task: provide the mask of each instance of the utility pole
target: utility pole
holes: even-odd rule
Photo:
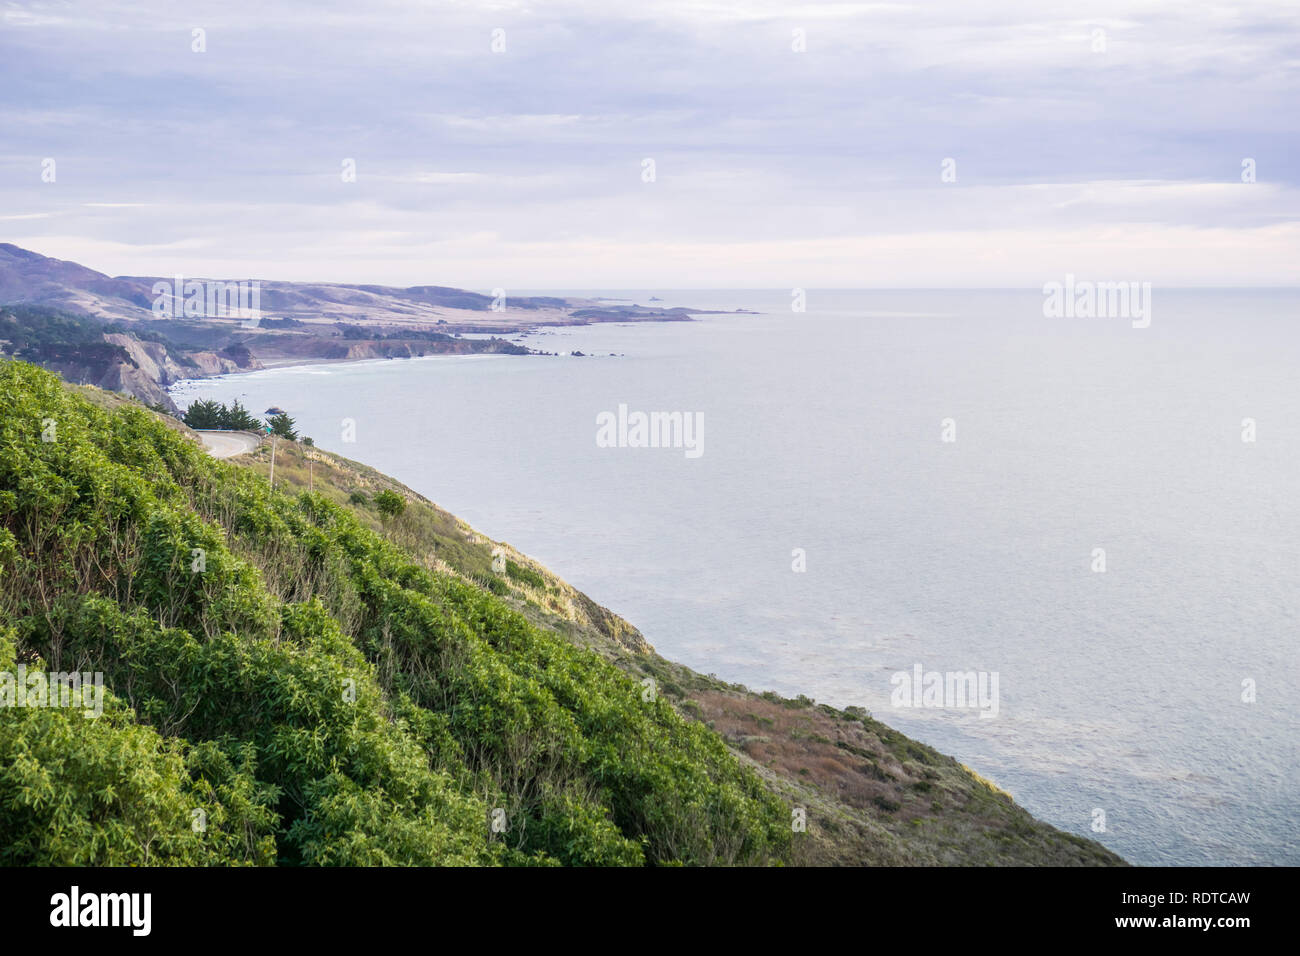
[[[274,478],[275,456],[277,436],[273,434],[272,452],[271,456],[270,471],[270,486],[272,490],[274,487]]]
[[[309,494],[314,493],[314,460],[309,458]]]

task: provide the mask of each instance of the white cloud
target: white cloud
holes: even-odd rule
[[[362,6],[327,0],[310,8],[275,2],[200,3],[180,14],[159,1],[108,2],[76,17],[64,5],[20,4],[12,12],[32,22],[8,33],[0,73],[7,90],[5,155],[0,156],[0,208],[28,223],[29,240],[42,251],[72,243],[104,258],[86,264],[111,271],[151,271],[129,256],[183,260],[188,273],[218,274],[217,263],[276,266],[285,276],[444,284],[579,285],[620,279],[661,285],[755,283],[784,271],[815,269],[822,284],[853,285],[881,264],[904,283],[950,285],[958,276],[1014,285],[1047,250],[1064,250],[1114,272],[1140,259],[1154,275],[1238,285],[1276,274],[1273,263],[1298,258],[1293,225],[1300,220],[1300,137],[1289,117],[1300,98],[1300,8],[1272,2],[1168,8],[1132,0],[1098,0],[1085,20],[1071,1],[792,4],[763,0],[612,5],[600,2],[414,4],[388,0]],[[1113,239],[1115,233],[1170,243],[1162,258]],[[57,184],[39,182],[40,159],[59,160]],[[208,29],[208,53],[189,51],[193,25]],[[1257,160],[1258,183],[1239,182],[1245,157]],[[807,29],[808,53],[789,49],[794,27]],[[488,34],[506,29],[507,53],[492,54]],[[944,157],[956,159],[957,183],[939,182]],[[340,182],[344,157],[357,160],[358,182]],[[1090,50],[1093,29],[1107,31],[1106,53]],[[655,159],[656,182],[643,183],[641,162]],[[1095,250],[1069,238],[1108,236]],[[1232,252],[1233,234],[1260,264]]]

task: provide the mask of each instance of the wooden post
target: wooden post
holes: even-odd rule
[[[271,460],[270,467],[270,486],[272,490],[274,487],[274,478],[275,456],[277,436],[273,434],[273,439]]]

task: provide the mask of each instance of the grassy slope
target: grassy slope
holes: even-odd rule
[[[705,728],[688,721],[599,656],[531,623],[487,590],[413,557],[325,496],[270,491],[257,473],[209,458],[196,443],[137,404],[87,400],[32,365],[0,361],[0,696],[13,705],[11,673],[100,672],[107,692],[102,718],[87,721],[80,706],[0,707],[0,864],[12,864],[768,864],[789,858],[791,812]]]
[[[860,710],[843,711],[802,698],[791,701],[705,676],[658,656],[634,627],[506,544],[491,541],[414,491],[366,466],[318,449],[281,441],[276,452],[276,485],[314,491],[354,510],[365,524],[384,533],[431,567],[442,568],[495,591],[539,627],[594,650],[637,679],[650,678],[680,712],[719,733],[737,758],[757,772],[766,786],[788,806],[807,808],[808,830],[793,846],[792,862],[812,864],[861,864],[1116,865],[1123,861],[1096,842],[1062,832],[1032,817],[1005,793],[952,759],[887,727]],[[348,503],[357,490],[370,497],[384,489],[397,491],[409,501],[405,514],[385,528],[373,506]],[[264,475],[269,471],[269,445],[233,461]],[[490,563],[497,549],[510,560],[505,574],[493,574]]]

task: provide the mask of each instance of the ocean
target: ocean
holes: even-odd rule
[[[726,311],[684,323],[613,324],[543,330],[523,343],[572,356],[463,356],[282,368],[178,384],[172,394],[182,407],[198,397],[285,408],[316,444],[389,473],[492,537],[517,547],[637,626],[663,656],[749,687],[859,707],[989,777],[1041,820],[1101,842],[1136,864],[1300,864],[1300,292],[1153,289],[1147,327],[1126,318],[1046,317],[1041,290],[807,291],[803,312],[789,290],[557,292]],[[978,676],[984,700],[902,694],[919,674]],[[668,447],[638,447],[637,413],[681,413],[656,419]]]

